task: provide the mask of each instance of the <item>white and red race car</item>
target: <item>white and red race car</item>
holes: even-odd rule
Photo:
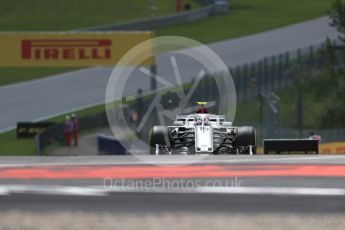
[[[237,127],[232,126],[232,123],[224,121],[224,116],[205,113],[194,113],[196,114],[184,115],[177,115],[173,125],[171,126],[155,126],[151,129],[149,138],[151,147],[151,154],[201,154],[205,153],[212,154],[256,154],[256,136],[255,129],[249,126]]]

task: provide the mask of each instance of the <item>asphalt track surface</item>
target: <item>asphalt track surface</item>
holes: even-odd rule
[[[38,80],[0,87],[0,102],[1,114],[0,133],[14,128],[17,121],[35,121],[44,119],[98,104],[103,103],[104,101],[107,82],[113,68],[96,67],[94,68],[84,69]],[[241,64],[254,62],[268,56],[307,47],[311,45],[318,45],[323,42],[328,37],[332,39],[337,38],[337,31],[329,26],[329,20],[326,16],[318,19],[312,20],[278,29],[249,36],[211,44],[207,45],[218,54],[229,68]],[[176,58],[183,82],[190,82],[191,78],[197,76],[202,66],[197,63],[177,55]],[[129,81],[125,90],[125,95],[131,95],[136,93],[138,88],[145,90],[149,89],[150,82],[148,77],[135,70]],[[158,67],[158,74],[167,80],[174,81],[170,57],[176,54],[168,53],[158,55],[156,60]]]
[[[67,157],[0,157],[0,211],[18,210],[29,211],[79,211],[146,212],[177,211],[196,212],[245,212],[260,213],[264,212],[339,213],[345,212],[345,155],[331,155],[329,156],[210,156],[201,161],[195,162],[195,156],[147,156],[143,162],[131,156]]]

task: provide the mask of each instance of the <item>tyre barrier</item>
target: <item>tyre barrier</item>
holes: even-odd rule
[[[319,141],[315,140],[303,139],[264,139],[263,143],[264,153],[265,154],[318,154],[319,152]]]
[[[102,135],[98,135],[97,138],[97,146],[98,154],[101,155],[127,155],[128,153],[127,151],[120,142],[115,138],[110,136]]]

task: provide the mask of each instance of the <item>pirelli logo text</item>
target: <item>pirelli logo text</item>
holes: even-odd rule
[[[152,38],[153,34],[150,32],[98,32],[100,31],[93,32],[88,32],[4,32],[0,33],[0,67],[79,67],[102,66],[108,66],[121,65],[121,59],[132,49],[139,44]],[[152,43],[145,43],[147,46],[144,54],[147,58],[139,64],[145,67],[154,64],[154,53],[152,47]]]
[[[110,60],[112,55],[111,50],[112,41],[109,39],[32,39],[28,40],[22,40],[21,45],[21,58],[24,60]]]

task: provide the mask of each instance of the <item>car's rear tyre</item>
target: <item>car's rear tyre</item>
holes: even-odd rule
[[[150,137],[149,138],[150,142],[150,146],[152,147],[156,147],[156,145],[170,146],[169,145],[169,141],[168,128],[164,126],[155,126],[151,129],[150,133]]]
[[[238,127],[237,134],[237,136],[234,142],[234,146],[245,146],[249,148],[247,149],[251,149],[252,154],[256,154],[256,132],[254,127],[248,126],[244,126],[242,127]],[[250,154],[250,150],[248,150],[248,154]]]

